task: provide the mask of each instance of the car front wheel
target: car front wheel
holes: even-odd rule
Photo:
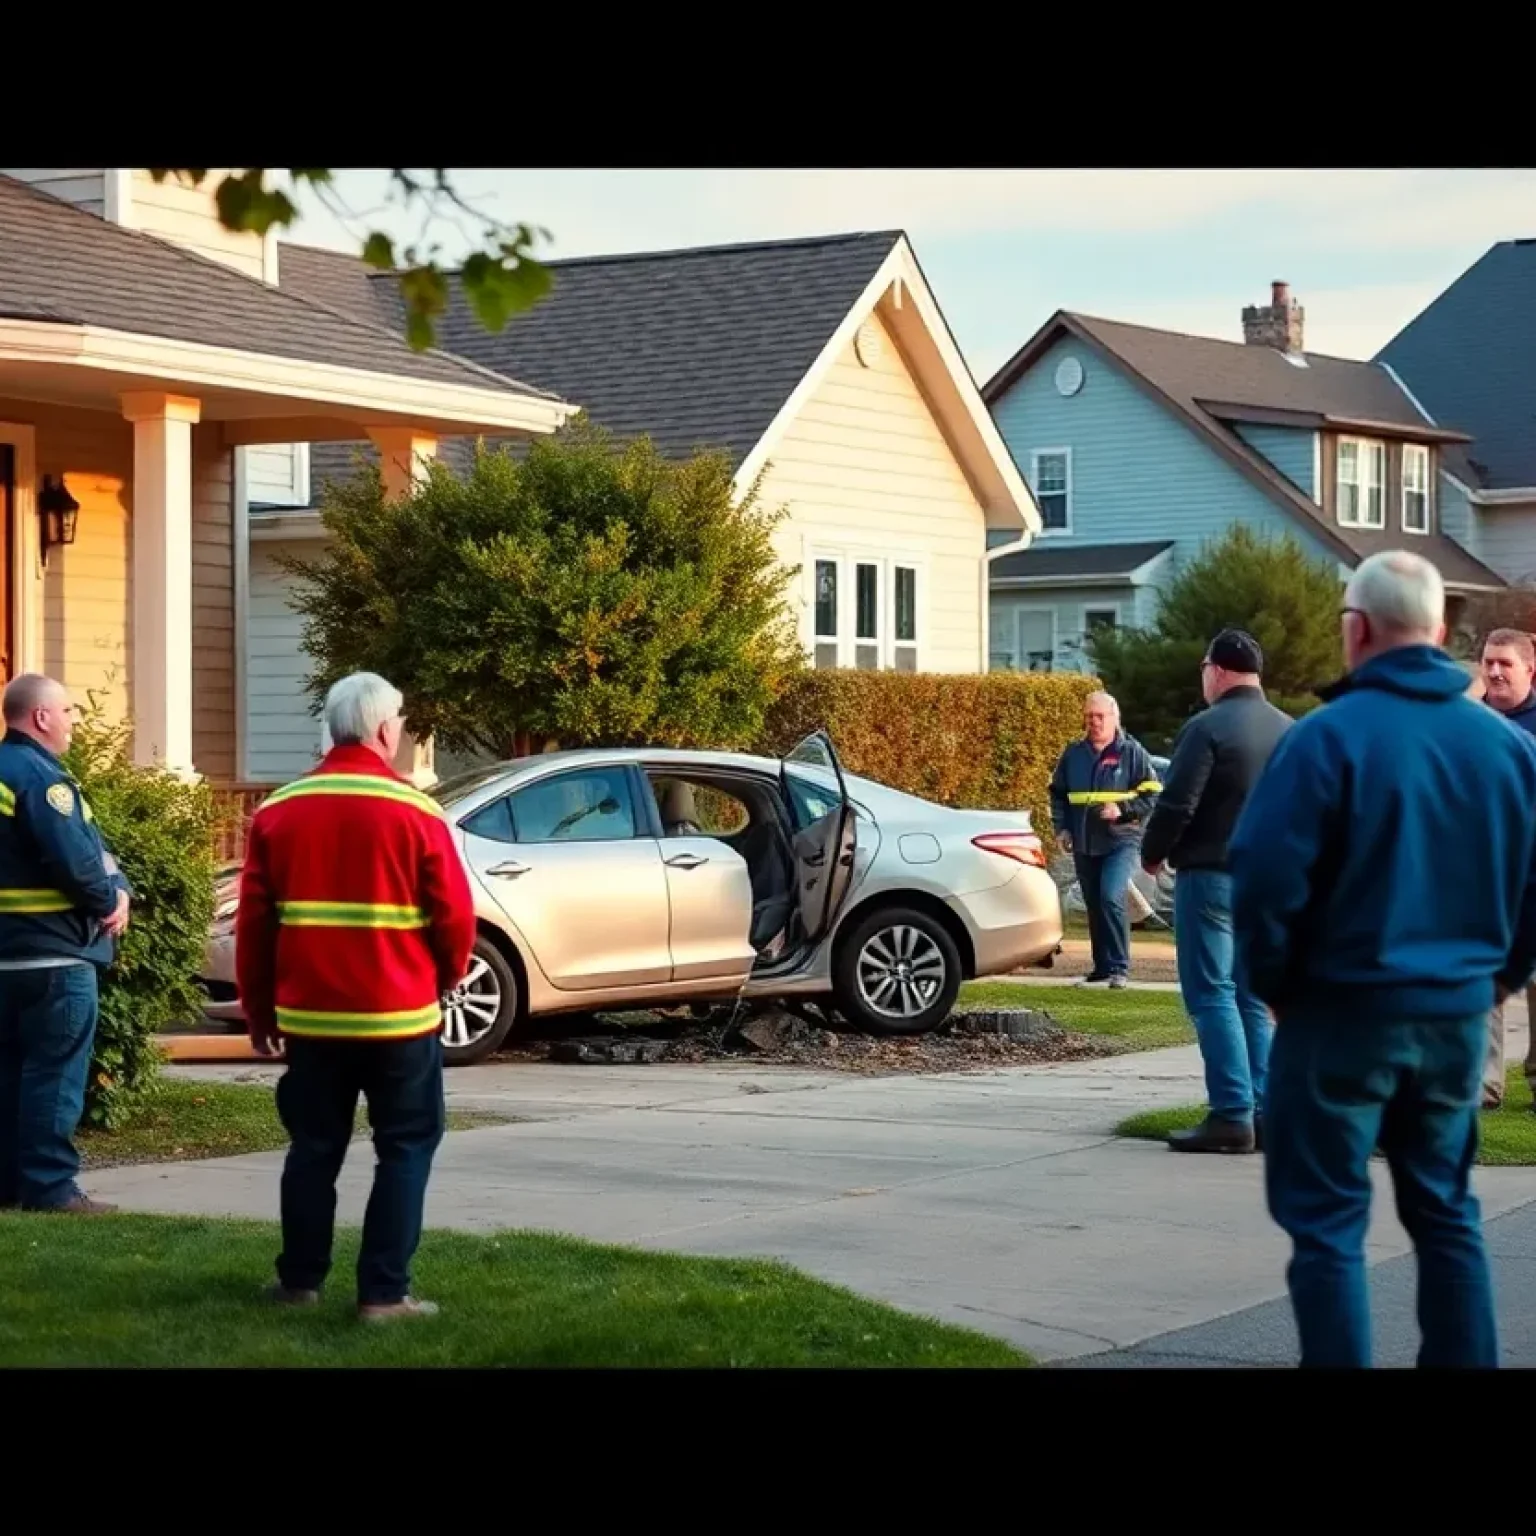
[[[955,943],[939,921],[915,909],[889,907],[873,911],[857,921],[841,943],[833,971],[834,997],[838,1010],[858,1028],[879,1035],[918,1035],[934,1030],[950,1016],[961,984],[961,962]]]
[[[518,1007],[518,989],[513,971],[498,949],[483,936],[476,939],[469,967],[461,983],[445,997],[443,1041],[445,1066],[471,1065],[485,1059],[500,1047],[515,1023]]]

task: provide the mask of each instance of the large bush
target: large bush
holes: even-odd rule
[[[129,927],[119,942],[118,960],[102,977],[100,1019],[85,1111],[86,1124],[109,1129],[117,1127],[155,1088],[160,1062],[154,1038],[169,1025],[198,1012],[201,1003],[195,983],[213,915],[215,804],[207,784],[188,784],[168,772],[136,766],[130,756],[131,724],[108,722],[93,696],[78,725],[65,763],[80,783],[105,840],[136,892]]]
[[[1157,617],[1151,628],[1095,629],[1085,643],[1092,662],[1119,703],[1126,728],[1154,751],[1167,751],[1182,724],[1203,706],[1199,664],[1210,639],[1225,627],[1241,627],[1254,635],[1265,653],[1264,685],[1272,704],[1298,717],[1317,705],[1316,688],[1338,676],[1343,669],[1339,613],[1343,588],[1335,563],[1313,559],[1291,535],[1270,540],[1237,523],[1222,538],[1210,542],[1162,589]]]
[[[828,670],[805,672],[788,685],[777,702],[756,746],[772,755],[782,754],[815,728],[826,728],[847,771],[956,808],[1030,810],[1037,832],[1052,843],[1048,785],[1064,746],[1082,733],[1082,704],[1099,680],[1076,673],[956,675]]]

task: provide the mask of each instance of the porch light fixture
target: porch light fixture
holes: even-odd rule
[[[61,479],[45,474],[38,498],[42,553],[45,565],[48,549],[57,544],[72,544],[75,539],[79,505]]]

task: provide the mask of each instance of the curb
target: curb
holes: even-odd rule
[[[248,1036],[228,1034],[171,1034],[157,1036],[157,1044],[164,1059],[171,1062],[196,1063],[223,1061],[242,1061],[271,1063],[273,1058],[261,1056],[254,1050]]]

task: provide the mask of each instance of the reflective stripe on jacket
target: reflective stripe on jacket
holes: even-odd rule
[[[0,961],[52,959],[88,961],[104,967],[113,963],[117,942],[101,930],[101,921],[115,911],[119,889],[132,894],[130,885],[110,860],[92,811],[77,781],[52,752],[26,733],[11,726],[0,744]]]
[[[1126,842],[1139,839],[1161,785],[1144,748],[1135,739],[1121,732],[1100,751],[1083,738],[1069,744],[1059,759],[1050,787],[1053,826],[1058,834],[1066,831],[1072,838],[1075,852],[1086,855],[1103,855]],[[1119,820],[1104,822],[1092,807],[1112,803],[1121,807]]]
[[[367,747],[337,746],[312,773],[273,792],[260,806],[252,822],[237,914],[236,965],[242,1005],[251,1023],[273,1024],[289,1035],[384,1040],[436,1033],[442,1026],[441,997],[460,983],[468,966],[477,925],[467,875],[439,804],[390,769]]]

